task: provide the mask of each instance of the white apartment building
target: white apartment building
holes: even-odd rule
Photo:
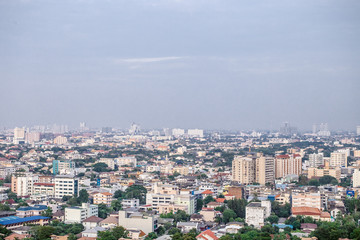
[[[61,145],[66,144],[67,142],[67,138],[64,136],[56,136],[58,137],[54,138],[54,144]]]
[[[128,165],[126,166],[136,167],[137,163],[137,161],[136,157],[132,156],[128,157],[122,157],[116,158],[117,165],[120,167],[121,166]]]
[[[54,177],[55,189],[55,198],[61,198],[64,196],[77,196],[79,191],[79,179],[74,177],[73,175],[58,175]]]
[[[11,191],[15,193],[19,196],[27,196],[32,194],[33,192],[33,184],[37,182],[38,182],[39,178],[31,173],[14,173],[16,174],[12,175],[11,182]]]
[[[113,194],[108,192],[98,192],[93,194],[92,193],[93,199],[93,203],[96,204],[104,204],[108,206],[110,206],[113,199]]]
[[[98,216],[98,206],[96,205],[92,205],[88,203],[83,203],[81,207],[71,207],[65,208],[65,221],[63,221],[67,224],[76,223],[80,223],[87,218],[91,217],[92,216]]]
[[[188,129],[188,137],[195,137],[202,138],[204,136],[203,131],[204,130],[198,129]]]
[[[123,199],[121,203],[123,208],[138,208],[140,205],[139,199],[138,199],[132,198],[134,199]]]
[[[332,152],[330,158],[330,166],[333,167],[347,167],[347,153],[343,152]]]
[[[142,230],[145,234],[149,234],[150,232],[154,232],[154,231],[157,227],[157,219],[153,216],[146,216],[143,214],[139,212],[135,211],[127,211],[121,210],[123,211],[119,211],[119,218],[118,216],[119,226],[125,227],[123,228],[128,229],[135,229]]]
[[[354,189],[356,187],[360,187],[360,171],[359,169],[355,169],[353,175],[353,185]]]
[[[187,214],[193,214],[195,211],[195,196],[191,195],[189,191],[180,191],[178,187],[173,185],[160,185],[157,183],[155,183],[152,190],[146,194],[146,204],[151,205],[154,210],[159,210],[159,206],[166,206],[175,205],[180,208],[186,209]]]
[[[312,153],[314,154],[309,154],[309,167],[318,168],[316,167],[324,166],[324,158],[323,153]]]
[[[183,129],[172,129],[172,135],[175,137],[179,137],[184,135],[185,134],[185,130]]]
[[[266,218],[270,216],[271,212],[271,202],[266,200],[266,201],[257,202],[253,202],[249,203],[246,207],[246,222],[248,225],[252,225],[256,228],[260,228],[265,225],[264,224]]]

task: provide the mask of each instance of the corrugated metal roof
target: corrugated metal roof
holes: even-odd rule
[[[32,221],[36,220],[45,219],[49,219],[49,217],[39,216],[32,216],[30,217],[21,218],[17,217],[15,218],[13,217],[5,217],[8,218],[8,219],[4,220],[5,218],[0,218],[0,225],[6,225],[19,223]],[[9,218],[11,218],[10,220]]]

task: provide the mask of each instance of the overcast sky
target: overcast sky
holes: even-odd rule
[[[133,121],[145,128],[173,127],[215,129],[278,129],[283,122],[287,121],[301,129],[310,129],[313,123],[328,122],[330,129],[354,129],[360,122],[360,0],[316,0],[243,1],[237,0],[111,0],[104,1],[68,0],[55,1],[11,0],[0,0],[0,127],[9,127],[53,123],[63,123],[75,127],[82,121],[93,127],[109,126],[127,128]]]

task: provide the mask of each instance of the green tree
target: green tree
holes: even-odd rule
[[[236,213],[237,217],[244,218],[245,218],[245,210],[247,203],[248,202],[244,199],[235,199],[233,200],[229,200],[227,204],[228,208],[232,210]]]
[[[110,208],[107,207],[106,204],[101,203],[101,204],[98,205],[98,216],[101,218],[105,218],[103,219],[107,218],[107,215],[111,212]]]
[[[46,217],[50,217],[51,219],[53,212],[52,214],[52,210],[49,206],[44,212],[43,211],[41,215]]]
[[[266,220],[270,222],[271,224],[278,223],[279,217],[276,215],[273,214],[269,216]]]
[[[159,236],[154,232],[151,232],[146,236],[145,240],[148,240],[155,239]]]
[[[126,192],[125,197],[128,198],[135,198],[140,200],[140,204],[144,204],[146,201],[146,197],[147,189],[140,185],[132,185],[126,189],[125,194]]]
[[[196,210],[199,211],[201,210],[204,204],[202,199],[197,199],[196,206]]]
[[[0,202],[0,211],[10,211],[10,209],[9,205],[1,204]]]
[[[205,197],[204,201],[203,201],[206,206],[209,202],[212,202],[216,200],[211,196],[209,195]]]
[[[237,214],[232,210],[230,209],[226,209],[223,213],[223,221],[226,223],[228,223],[232,217],[232,219],[236,218]]]
[[[122,205],[120,201],[118,200],[113,200],[111,203],[111,207],[113,211],[118,211],[122,209]]]
[[[93,171],[98,172],[107,172],[109,171],[108,166],[106,163],[98,162],[100,163],[95,163],[93,166]]]
[[[119,198],[123,198],[125,195],[126,194],[122,191],[120,190],[116,190],[118,191],[115,191],[114,196],[114,198],[119,199]]]
[[[338,183],[337,179],[331,176],[327,175],[324,176],[319,179],[320,186],[321,185],[322,185],[331,184],[329,183],[336,185]]]
[[[311,179],[308,184],[311,186],[319,186],[320,185],[319,181],[315,179]]]
[[[49,239],[52,234],[54,233],[55,229],[54,227],[50,226],[35,226],[32,230],[32,234],[36,240],[40,240]]]
[[[79,203],[87,203],[89,200],[89,196],[88,192],[84,189],[83,189],[79,191],[79,195],[77,199]]]

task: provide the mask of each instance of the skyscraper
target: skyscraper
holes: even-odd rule
[[[17,126],[14,130],[14,135],[13,142],[14,144],[18,144],[25,143],[25,128],[19,128]]]

